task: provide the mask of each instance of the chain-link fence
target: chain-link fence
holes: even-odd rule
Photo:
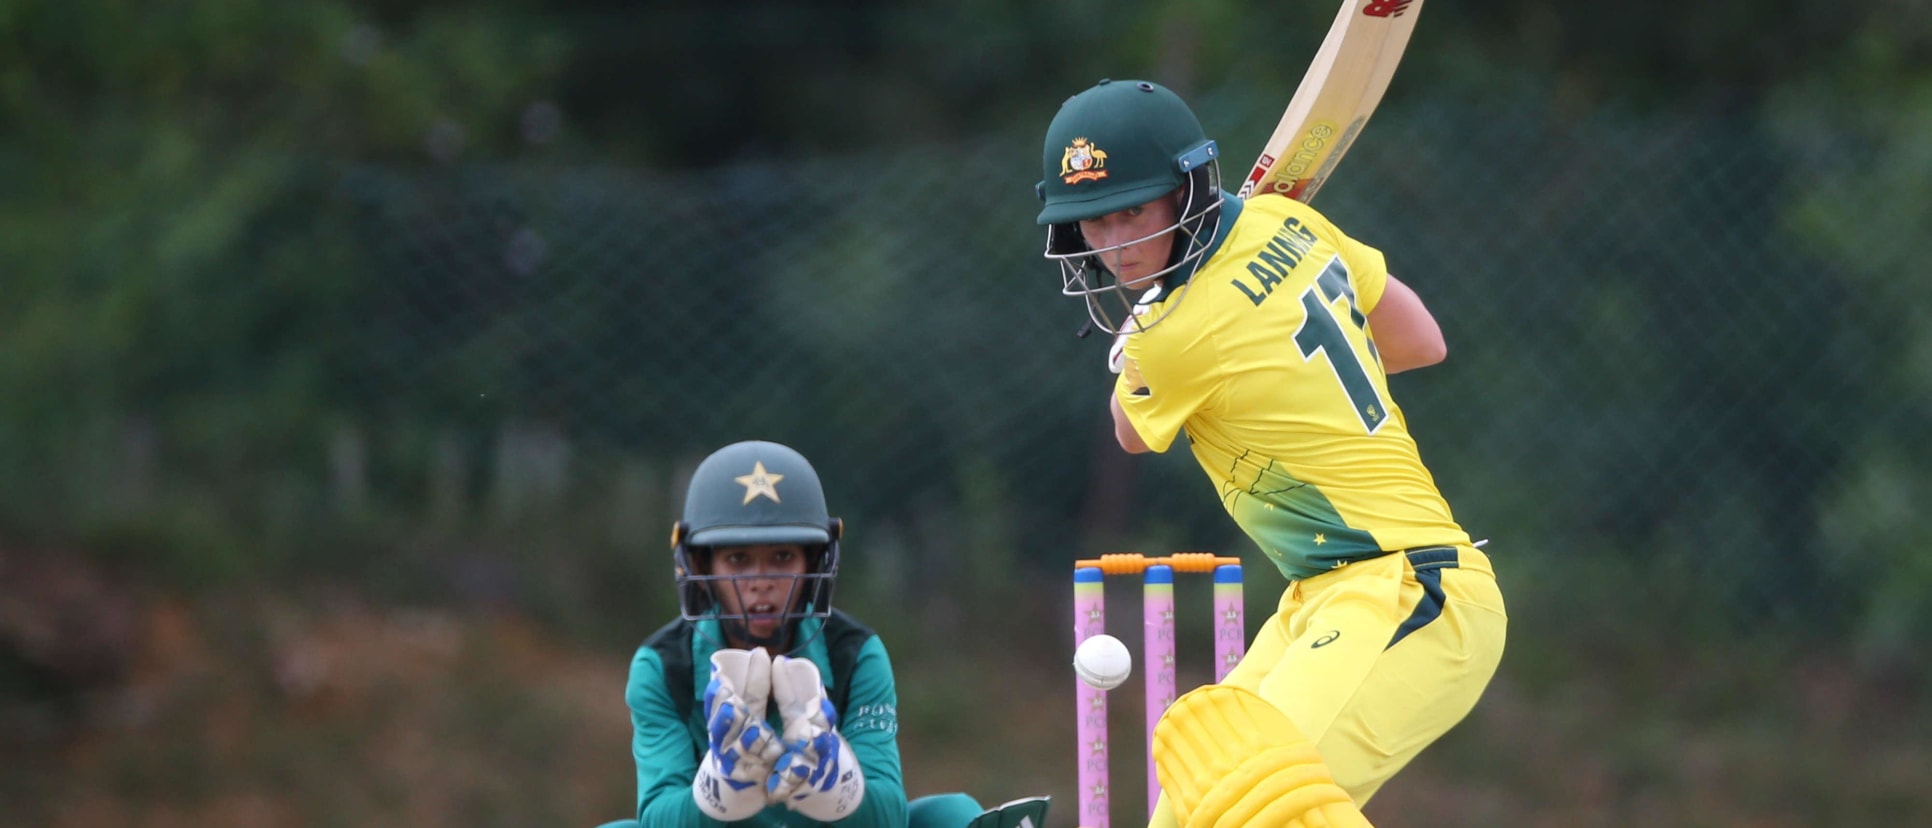
[[[991,801],[1045,790],[1072,801],[1067,561],[1096,551],[1250,550],[1185,452],[1129,458],[1111,442],[1103,340],[1075,338],[1083,309],[1061,296],[1034,217],[1039,134],[1031,129],[855,157],[778,160],[675,175],[596,166],[408,169],[247,156],[217,182],[178,193],[138,179],[157,207],[101,211],[64,270],[0,267],[0,588],[0,684],[55,619],[161,619],[47,580],[23,583],[15,544],[85,550],[96,570],[140,572],[135,582],[231,583],[206,610],[243,692],[208,696],[219,675],[184,654],[182,698],[101,702],[97,735],[124,747],[63,784],[22,773],[0,780],[0,802],[93,803],[119,785],[131,810],[227,791],[292,792],[296,811],[394,816],[393,802],[458,799],[465,824],[531,820],[502,803],[549,791],[532,812],[622,814],[629,799],[620,667],[631,645],[673,611],[666,537],[690,466],[720,444],[752,437],[787,441],[813,459],[850,531],[837,601],[882,631],[898,668],[908,784],[918,793],[962,788]],[[1932,622],[1932,557],[1922,553],[1932,455],[1932,286],[1916,272],[1932,249],[1928,115],[1786,100],[1739,112],[1565,113],[1532,89],[1500,106],[1394,101],[1374,120],[1317,203],[1427,299],[1450,341],[1448,362],[1391,381],[1438,482],[1471,534],[1488,538],[1514,621],[1502,672],[1476,713],[1370,805],[1377,824],[1512,824],[1666,823],[1923,823],[1922,631]],[[255,580],[287,601],[443,608],[439,630],[474,607],[508,607],[585,642],[576,676],[506,689],[503,677],[569,669],[515,630],[448,645],[442,680],[387,686],[365,717],[302,719],[285,683],[286,608],[231,614]],[[1228,93],[1197,101],[1237,174],[1281,104]],[[1201,679],[1202,597],[1181,586],[1182,685]],[[1250,626],[1272,608],[1279,580],[1250,568]],[[364,758],[394,754],[443,769],[440,783]],[[222,763],[182,761],[228,742],[262,748]],[[43,254],[62,243],[15,233],[0,249]],[[1136,780],[1141,756],[1121,739],[1114,779]],[[39,702],[0,721],[12,733],[47,719]],[[170,727],[116,724],[153,704]],[[1139,791],[1125,782],[1114,794],[1127,821]],[[65,824],[125,822],[80,809]],[[179,618],[154,632],[180,645]],[[1133,644],[1131,602],[1116,616]]]
[[[101,394],[66,394],[67,408],[15,415],[0,448],[15,459],[13,524],[140,544],[173,538],[164,566],[192,574],[336,571],[405,591],[477,591],[569,612],[628,602],[664,577],[663,541],[688,465],[722,443],[755,437],[792,443],[816,461],[874,586],[930,591],[970,574],[996,581],[1025,566],[1056,575],[1075,554],[1126,548],[1247,550],[1185,454],[1133,460],[1112,449],[1105,411],[1104,341],[1075,338],[1083,310],[1060,295],[1033,218],[1038,136],[1028,132],[847,158],[763,162],[672,176],[615,168],[477,168],[429,173],[317,165],[233,247],[221,282],[164,325],[117,344]],[[1867,132],[1824,133],[1813,122],[1699,112],[1564,118],[1530,96],[1519,109],[1402,102],[1380,113],[1316,204],[1387,257],[1437,312],[1451,345],[1445,365],[1394,379],[1394,389],[1446,494],[1473,535],[1491,537],[1518,614],[1566,618],[1580,632],[1627,623],[1632,590],[1644,595],[1643,616],[1731,631],[1763,624],[1858,636],[1877,653],[1916,654],[1903,634],[1932,620],[1932,573],[1914,547],[1928,522],[1914,505],[1932,485],[1917,444],[1932,399],[1931,340],[1915,330],[1932,300],[1911,268],[1928,250],[1925,199],[1900,180],[1924,181],[1925,153]],[[1239,173],[1278,110],[1255,101],[1204,98],[1200,111]]]

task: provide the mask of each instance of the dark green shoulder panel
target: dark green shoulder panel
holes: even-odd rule
[[[692,659],[693,624],[678,618],[665,625],[650,635],[643,644],[658,655],[667,690],[676,705],[681,719],[690,719],[693,713],[695,692]]]
[[[848,710],[849,691],[857,660],[865,643],[876,635],[874,631],[852,617],[834,608],[824,627],[828,659],[832,669],[834,681],[830,689],[830,700],[842,717]]]

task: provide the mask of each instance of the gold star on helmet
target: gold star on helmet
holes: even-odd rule
[[[757,461],[752,473],[734,478],[735,482],[745,487],[746,491],[741,505],[747,505],[756,497],[767,497],[774,502],[781,502],[774,486],[784,479],[784,475],[768,473],[761,461]]]

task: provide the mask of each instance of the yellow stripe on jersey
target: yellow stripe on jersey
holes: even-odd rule
[[[1351,561],[1413,546],[1468,543],[1421,459],[1393,400],[1365,318],[1382,296],[1388,277],[1382,253],[1345,235],[1314,209],[1285,197],[1266,195],[1249,199],[1214,257],[1190,278],[1191,284],[1158,325],[1128,337],[1116,395],[1139,436],[1155,451],[1165,451],[1184,428],[1196,459],[1214,482],[1230,515],[1291,580],[1307,577]]]

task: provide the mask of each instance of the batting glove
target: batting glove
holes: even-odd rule
[[[1128,325],[1122,326],[1124,330],[1117,335],[1108,353],[1108,368],[1114,375],[1123,371],[1125,345],[1130,332],[1137,330],[1131,319]],[[1154,285],[1147,290],[1136,302],[1132,312],[1136,318],[1146,313],[1153,302],[1157,301],[1163,292],[1161,285]]]

